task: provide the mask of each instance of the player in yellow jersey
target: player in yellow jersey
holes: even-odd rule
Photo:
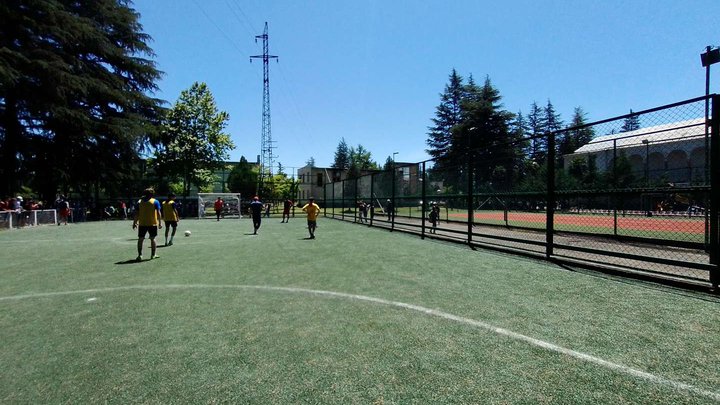
[[[136,261],[142,261],[142,252],[145,235],[148,233],[151,241],[151,259],[159,258],[156,254],[156,243],[155,239],[157,235],[157,230],[162,228],[161,220],[161,207],[159,201],[153,198],[154,192],[153,188],[146,188],[143,193],[143,197],[137,202],[137,206],[135,210],[133,225],[133,229],[138,228],[138,242],[137,246],[138,254]]]
[[[310,235],[310,239],[315,239],[315,230],[317,226],[317,218],[320,212],[320,207],[314,203],[314,198],[310,197],[308,203],[301,209],[307,213],[307,218],[308,228]]]
[[[179,220],[179,216],[174,199],[176,197],[174,193],[170,193],[167,200],[162,203],[162,217],[165,223],[165,246],[173,246],[173,238],[174,238]],[[171,226],[172,228],[172,233],[168,242],[168,236]]]

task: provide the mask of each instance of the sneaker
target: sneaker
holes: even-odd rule
[[[151,259],[157,259],[161,257],[158,255],[153,255]]]
[[[172,246],[173,244],[173,242],[171,241],[166,245],[168,246]]]
[[[138,256],[137,256],[135,260],[138,262],[142,261],[142,256],[140,255]]]

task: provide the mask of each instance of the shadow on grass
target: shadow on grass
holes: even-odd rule
[[[114,263],[117,265],[122,265],[135,264],[139,264],[146,260],[140,261],[138,261],[134,259],[130,259],[132,260],[127,260]]]

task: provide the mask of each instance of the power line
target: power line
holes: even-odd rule
[[[193,0],[194,2],[200,10],[205,16],[215,27],[225,38],[233,47],[241,53],[247,54],[247,52],[245,52],[237,46],[237,45],[215,22],[204,9],[201,5],[197,0]]]

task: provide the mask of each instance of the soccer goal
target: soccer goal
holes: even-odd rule
[[[242,218],[241,211],[241,195],[238,193],[198,193],[198,218],[217,218],[217,213],[215,208],[215,204],[219,197],[222,202],[222,207],[220,213],[220,218]]]

